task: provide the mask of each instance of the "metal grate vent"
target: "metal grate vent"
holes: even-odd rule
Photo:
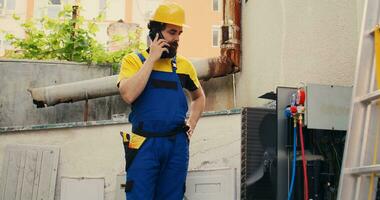
[[[242,114],[242,149],[241,156],[242,154],[241,165],[241,200],[272,200],[276,198],[276,167],[277,125],[277,118],[275,109],[257,108],[244,108]]]

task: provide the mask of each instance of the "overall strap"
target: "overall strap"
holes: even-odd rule
[[[144,63],[146,59],[145,58],[141,53],[137,52],[136,53],[137,55],[140,59],[142,63]]]
[[[176,56],[174,56],[171,61],[172,68],[173,72],[176,72],[177,67],[176,64]],[[135,52],[139,58],[142,63],[144,63],[146,60],[144,56],[139,52]]]

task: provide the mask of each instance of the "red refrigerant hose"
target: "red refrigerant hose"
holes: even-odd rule
[[[299,125],[300,139],[301,145],[302,161],[303,165],[304,183],[304,200],[308,200],[309,195],[308,190],[308,183],[307,170],[305,154],[304,149],[304,141],[303,137],[302,122],[302,116],[300,116],[299,119]]]

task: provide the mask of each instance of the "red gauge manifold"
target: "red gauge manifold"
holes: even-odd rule
[[[305,90],[303,88],[299,88],[301,89],[298,89],[297,94],[297,99],[296,101],[297,105],[304,105],[306,96]]]

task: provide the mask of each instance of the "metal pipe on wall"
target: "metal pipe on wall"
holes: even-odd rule
[[[33,103],[37,105],[38,108],[50,106],[53,106],[60,103],[66,103],[80,101],[88,99],[92,99],[100,97],[109,96],[119,94],[118,88],[116,87],[117,75],[113,76],[110,76],[94,79],[82,81],[63,84],[44,87],[27,89],[31,94],[33,99]]]

